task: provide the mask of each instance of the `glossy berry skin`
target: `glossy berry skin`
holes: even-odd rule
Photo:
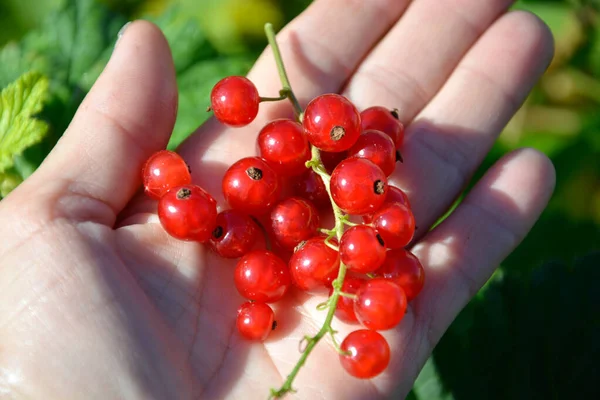
[[[321,151],[320,154],[321,161],[326,170],[330,175],[335,168],[340,164],[339,163],[348,158],[348,151],[336,152],[329,152]]]
[[[362,129],[366,131],[372,129],[381,131],[389,136],[394,141],[396,148],[400,148],[402,146],[404,139],[404,126],[398,119],[396,112],[380,106],[376,106],[368,108],[361,112],[361,121]]]
[[[216,201],[205,190],[198,186],[194,185],[188,185],[174,188],[168,192],[159,200],[158,207],[158,216],[162,226],[169,235],[181,240],[204,242],[208,240],[216,225],[217,212]]]
[[[369,379],[378,375],[386,369],[390,360],[390,348],[387,342],[383,336],[377,332],[365,329],[361,329],[350,333],[343,341],[340,345],[342,352],[351,354],[340,354],[339,357],[342,367],[351,375],[357,378],[364,379]]]
[[[274,328],[274,313],[270,306],[264,303],[256,302],[245,302],[240,306],[238,310],[236,323],[238,331],[245,339],[256,341],[264,341]]]
[[[376,164],[384,173],[387,176],[391,175],[396,167],[397,153],[394,142],[388,135],[376,130],[367,130],[360,135],[356,143],[348,150],[348,157],[355,157],[367,159]]]
[[[317,236],[310,239],[299,248],[295,252],[290,259],[289,264],[292,281],[296,287],[306,291],[325,286],[335,279],[339,270],[340,262],[339,253],[326,245],[324,241],[325,237],[321,236]]]
[[[308,239],[317,234],[320,222],[319,214],[315,206],[308,201],[299,197],[291,197],[282,201],[275,206],[271,212],[270,219],[273,235],[280,245],[289,250],[293,250],[300,242]]]
[[[339,252],[341,261],[346,265],[348,269],[360,273],[368,273],[377,270],[385,260],[386,248],[384,241],[379,237],[375,229],[369,226],[363,225],[358,225],[352,227],[345,231],[340,240]]]
[[[414,235],[415,229],[415,220],[413,214],[409,208],[399,203],[384,204],[379,210],[374,213],[372,224],[375,228],[385,243],[388,248],[393,249],[404,247],[410,243]]]
[[[340,152],[349,149],[357,139],[361,132],[361,125],[360,114],[356,108],[349,100],[342,96],[337,94],[326,94],[314,98],[307,106],[304,113],[303,126],[306,134],[310,143],[321,150],[329,152]]]
[[[308,200],[318,207],[322,207],[330,204],[330,200],[323,182],[322,178],[311,169],[302,175],[294,180],[293,189],[295,195]]]
[[[381,267],[375,273],[376,275],[393,281],[397,284],[404,290],[407,300],[410,301],[416,297],[421,291],[424,285],[425,277],[425,272],[423,266],[415,255],[404,249],[395,249],[387,252],[385,261]]]
[[[395,327],[404,317],[407,305],[407,301],[405,293],[396,283],[386,279],[379,278],[375,278],[365,282],[357,292],[357,297],[354,303],[354,309],[357,319],[364,327],[374,330],[386,330]]]
[[[302,126],[300,124],[288,119],[279,119],[269,123],[261,130],[257,139],[258,146],[261,157],[281,176],[296,176],[301,174],[307,170],[305,163],[311,159],[311,152],[309,144],[303,132]]]
[[[191,175],[188,166],[181,156],[174,152],[166,150],[162,150],[155,153],[147,160],[143,168],[142,175],[143,184],[145,193],[150,197],[158,200],[172,188],[191,184]]]
[[[357,323],[358,321],[354,312],[354,300],[347,297],[339,296],[337,304],[335,314],[338,319],[347,323]],[[362,285],[364,284],[365,280],[357,277],[350,276],[346,276],[343,284],[341,290],[344,293],[351,294],[355,294]],[[333,292],[333,288],[330,288],[329,297]]]
[[[210,242],[211,248],[220,256],[224,258],[238,258],[252,250],[265,249],[266,244],[263,232],[253,218],[246,214],[236,210],[225,210],[217,215],[216,226],[211,235]]]
[[[253,301],[270,303],[280,300],[285,294],[289,288],[291,281],[288,266],[278,257],[272,252],[265,250],[256,250],[247,254],[240,259],[237,264],[234,273],[234,283],[239,293],[245,298]]]
[[[275,171],[262,159],[258,157],[248,157],[240,160],[233,164],[226,172],[222,182],[222,186],[224,197],[231,207],[252,215],[261,215],[267,213],[270,209],[279,199],[281,192],[281,184]]]
[[[409,200],[406,194],[400,189],[392,185],[388,185],[388,192],[385,199],[383,205],[380,207],[383,207],[388,204],[399,203],[409,208],[411,208]],[[371,213],[363,215],[363,222],[367,223],[371,223],[373,219],[374,213]]]
[[[332,197],[336,204],[347,214],[361,215],[373,212],[381,207],[386,197],[388,189],[387,178],[381,169],[371,161],[359,158],[349,158],[340,163],[335,169],[331,175],[330,186]]]
[[[254,84],[246,78],[241,76],[231,76],[223,79],[214,86],[211,93],[211,108],[216,118],[222,123],[231,126],[238,127],[247,125],[255,119],[258,113],[260,100],[259,94]]]

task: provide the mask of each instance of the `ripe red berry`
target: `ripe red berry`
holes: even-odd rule
[[[288,290],[291,283],[288,267],[281,259],[271,252],[266,250],[256,250],[247,254],[240,259],[237,264],[234,273],[234,280],[236,288],[242,296],[250,300],[269,303],[280,300]]]
[[[144,190],[148,196],[155,199],[159,199],[171,189],[175,187],[187,185],[191,184],[191,175],[188,166],[181,156],[174,152],[166,150],[162,150],[155,153],[147,160],[143,168],[142,175]]]
[[[354,157],[345,160],[336,167],[331,176],[330,184],[330,188],[333,199],[338,206],[347,214],[361,215],[372,212],[380,208],[386,197],[388,189],[387,178],[381,169],[371,161]]]
[[[399,203],[405,206],[410,209],[411,208],[409,200],[406,194],[400,189],[392,185],[388,185],[388,191],[382,207],[386,205],[395,203]],[[363,215],[363,222],[368,223],[372,223],[374,213],[371,213]]]
[[[378,234],[372,227],[364,225],[358,225],[350,228],[342,235],[340,242],[339,250],[341,262],[345,264],[348,269],[360,273],[367,273],[375,271],[381,266],[385,259],[386,249],[385,243]]]
[[[413,214],[409,208],[399,203],[385,204],[377,211],[374,214],[372,223],[375,228],[385,243],[388,248],[393,249],[405,247],[413,238],[415,230],[415,220]]]
[[[354,300],[347,297],[339,296],[335,313],[336,317],[345,322],[350,323],[356,323],[358,321],[354,312]],[[348,294],[355,294],[365,281],[366,280],[356,277],[350,276],[346,276],[341,289],[342,292]],[[333,288],[330,288],[329,297],[333,292]]]
[[[360,114],[356,108],[349,100],[342,96],[337,94],[326,94],[314,98],[307,106],[304,113],[303,126],[310,143],[321,150],[331,152],[339,152],[349,149],[357,139],[361,132]]]
[[[301,174],[307,170],[305,163],[311,159],[311,152],[309,144],[303,132],[302,126],[298,123],[287,119],[281,119],[270,122],[260,131],[257,141],[260,154],[279,175],[286,176],[296,176]]]
[[[392,174],[395,168],[399,155],[396,150],[394,142],[388,135],[376,130],[367,130],[360,135],[356,143],[348,150],[348,157],[355,157],[367,159],[371,161],[381,168],[385,175],[388,176]]]
[[[198,186],[194,185],[188,185],[174,188],[168,192],[159,200],[158,207],[158,217],[165,231],[175,238],[183,240],[191,240],[201,242],[207,241],[215,227],[217,215],[216,201],[205,190]]]
[[[402,146],[404,138],[404,126],[398,119],[398,113],[394,110],[390,111],[384,107],[377,106],[371,107],[361,112],[361,122],[363,131],[373,129],[381,131],[389,136],[394,141],[396,148],[400,148]]]
[[[377,276],[385,278],[395,282],[404,290],[407,300],[410,301],[418,295],[424,286],[425,276],[425,272],[423,267],[417,257],[410,252],[404,249],[395,249],[387,252],[385,261],[381,267],[375,273]]]
[[[278,177],[274,170],[262,159],[258,157],[248,157],[240,160],[233,164],[226,172],[222,182],[223,193],[226,200],[232,208],[254,215],[260,215],[269,211],[272,206],[276,203],[280,196],[281,190],[281,185]]]
[[[238,310],[236,325],[239,332],[245,338],[250,340],[263,341],[267,338],[271,331],[275,329],[276,325],[274,318],[274,313],[270,306],[264,303],[256,302],[246,302],[242,304]]]
[[[382,335],[372,330],[362,329],[350,333],[341,343],[340,347],[343,352],[349,354],[340,354],[339,358],[342,366],[349,374],[357,378],[368,379],[375,377],[385,370],[389,363],[390,359],[390,349],[388,343]]]
[[[336,168],[339,163],[348,158],[348,151],[336,152],[331,152],[321,151],[320,154],[321,161],[326,170],[330,175],[335,168]]]
[[[236,210],[225,210],[217,215],[216,226],[212,233],[209,243],[216,253],[225,258],[238,258],[252,250],[265,249],[266,245],[264,235],[261,229],[255,221],[248,215]]]
[[[340,264],[339,253],[325,244],[325,237],[321,236],[317,236],[310,239],[297,249],[290,259],[289,264],[292,281],[295,285],[302,290],[311,290],[326,285],[336,278]]]
[[[272,232],[277,241],[285,248],[291,250],[301,242],[310,238],[316,234],[319,227],[320,218],[317,209],[307,200],[297,197],[291,197],[282,201],[275,206],[271,212],[270,219]]]
[[[294,180],[294,193],[298,196],[306,199],[312,202],[315,206],[320,207],[330,205],[330,200],[324,184],[322,178],[311,169],[302,175]]]
[[[377,330],[386,330],[394,327],[403,319],[407,305],[407,300],[404,291],[395,283],[389,280],[380,278],[376,278],[366,281],[356,293],[357,297],[354,303],[354,311],[359,322],[368,329]]]
[[[231,76],[223,79],[214,86],[211,93],[211,107],[216,118],[222,123],[228,125],[237,127],[246,125],[253,121],[258,113],[260,98],[259,94],[254,84],[246,78],[241,76]]]

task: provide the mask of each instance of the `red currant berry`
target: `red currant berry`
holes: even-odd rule
[[[366,281],[356,293],[357,297],[354,303],[354,311],[359,322],[368,329],[377,330],[386,330],[395,327],[403,319],[407,305],[407,300],[404,291],[395,283],[389,280],[380,278],[374,278],[374,279]]]
[[[250,340],[263,341],[267,338],[271,331],[276,328],[276,324],[274,320],[274,313],[270,306],[264,303],[254,302],[246,302],[242,304],[238,310],[236,325],[239,332],[245,338]]]
[[[361,119],[362,129],[366,131],[367,130],[373,129],[381,131],[391,137],[398,149],[402,146],[404,138],[404,126],[398,119],[398,115],[396,110],[390,111],[384,107],[376,106],[375,107],[371,107],[361,112]]]
[[[159,199],[171,189],[175,187],[187,185],[191,184],[191,175],[188,166],[180,155],[174,152],[166,150],[162,150],[155,153],[147,160],[143,168],[142,175],[144,190],[147,195],[154,199]]]
[[[375,273],[376,275],[393,281],[403,289],[406,295],[407,301],[410,301],[418,295],[424,286],[425,274],[423,267],[416,256],[410,252],[404,249],[395,249],[387,252],[385,261],[381,267]]]
[[[262,302],[274,302],[280,300],[288,290],[291,283],[289,271],[287,266],[281,259],[271,252],[266,250],[256,250],[247,254],[240,259],[237,264],[234,273],[234,279],[235,285],[240,294],[247,299]]]
[[[356,323],[358,321],[354,312],[354,300],[347,297],[339,296],[337,304],[335,314],[337,318],[347,323]],[[350,276],[346,276],[341,289],[342,292],[348,294],[355,294],[365,281],[366,280],[356,277]],[[329,294],[330,297],[333,292],[333,288],[331,288]]]
[[[368,130],[360,135],[356,143],[352,146],[348,152],[349,157],[355,157],[367,159],[371,161],[381,168],[385,175],[388,176],[394,171],[399,154],[398,154],[393,141],[390,137],[380,131],[374,130]]]
[[[310,143],[321,150],[331,152],[340,152],[349,149],[357,139],[361,132],[360,114],[356,108],[349,100],[342,96],[337,94],[326,94],[314,98],[307,106],[304,113],[303,126]]]
[[[299,175],[306,171],[305,163],[311,159],[311,151],[308,141],[305,136],[301,125],[291,120],[285,119],[281,119],[270,122],[260,131],[257,141],[260,154],[279,175],[286,176],[294,176]]]
[[[321,236],[317,236],[310,239],[298,248],[292,256],[289,262],[290,271],[293,283],[302,290],[311,290],[326,285],[336,278],[340,264],[339,253],[325,244],[325,237]]]
[[[198,186],[194,185],[188,185],[175,188],[166,193],[159,201],[158,206],[158,216],[161,223],[166,232],[177,239],[204,242],[208,240],[216,224],[217,211],[216,202],[205,190]]]
[[[340,347],[342,351],[348,354],[340,354],[339,358],[342,366],[349,374],[357,378],[364,379],[369,379],[375,377],[385,370],[389,363],[390,359],[390,349],[388,344],[384,337],[377,332],[370,330],[362,329],[350,333],[342,342]]]
[[[393,249],[405,247],[413,238],[415,230],[415,220],[413,214],[410,209],[403,205],[398,203],[393,203],[382,206],[378,211],[374,213],[372,224],[382,238],[388,248]]]
[[[298,197],[290,197],[277,204],[272,210],[270,218],[272,231],[275,238],[283,247],[291,250],[301,242],[310,238],[316,234],[319,227],[319,215],[317,209],[308,201]]]
[[[336,168],[339,163],[348,158],[348,151],[336,152],[329,152],[321,151],[320,154],[321,161],[326,170],[330,174]]]
[[[228,169],[223,178],[222,185],[224,196],[231,207],[253,215],[260,215],[269,211],[272,206],[276,203],[280,196],[281,190],[281,185],[278,177],[274,170],[262,159],[258,157],[248,157],[240,160],[235,163]]]
[[[339,250],[341,262],[345,264],[348,269],[360,273],[367,273],[375,271],[381,266],[385,259],[386,249],[385,243],[372,227],[364,225],[359,225],[349,228],[342,236],[340,242]]]
[[[410,209],[411,208],[409,200],[406,194],[400,189],[392,185],[388,185],[388,192],[385,199],[383,205],[380,207],[383,207],[388,204],[399,203],[405,206]],[[363,215],[363,222],[368,223],[372,223],[374,213],[371,213]]]
[[[238,258],[252,250],[265,249],[266,245],[264,235],[261,229],[255,221],[248,215],[236,210],[225,210],[217,215],[216,226],[212,233],[209,243],[218,255],[225,258]]]
[[[244,77],[238,76],[231,76],[223,79],[214,86],[211,93],[211,107],[215,116],[221,123],[232,126],[243,126],[248,124],[254,120],[258,113],[260,98],[259,94],[255,86],[251,81]]]
[[[325,206],[330,204],[328,193],[321,177],[311,169],[296,179],[294,183],[294,193],[298,196],[306,199],[310,201],[315,205],[319,207]]]
[[[345,160],[336,167],[331,176],[330,184],[330,188],[333,199],[338,206],[347,214],[361,215],[372,212],[380,208],[384,201],[388,190],[387,178],[381,169],[371,161],[354,157]]]

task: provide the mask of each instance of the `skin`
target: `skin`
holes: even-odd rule
[[[163,232],[155,214],[157,204],[139,195],[141,165],[154,152],[165,147],[175,120],[177,92],[170,50],[160,31],[148,22],[135,22],[125,30],[106,69],[82,104],[64,136],[40,168],[0,204],[0,392],[3,398],[101,399],[267,398],[269,388],[279,386],[298,358],[298,344],[303,335],[315,333],[325,316],[314,308],[324,297],[294,293],[274,308],[279,327],[263,345],[246,342],[235,333],[235,311],[242,302],[233,285],[233,263],[211,255],[202,245],[174,240]],[[546,26],[534,16],[523,12],[506,12],[510,0],[402,0],[373,0],[366,4],[357,0],[317,0],[278,36],[293,87],[303,105],[320,93],[339,92],[349,97],[361,109],[374,105],[399,108],[401,118],[408,126],[403,158],[391,180],[407,192],[419,227],[413,249],[427,270],[424,291],[411,303],[401,325],[383,333],[392,348],[392,361],[386,372],[372,380],[355,380],[344,373],[327,338],[316,348],[294,384],[299,399],[348,399],[403,398],[446,328],[504,258],[519,244],[546,205],[556,180],[551,162],[536,150],[526,149],[510,153],[493,166],[447,220],[430,233],[428,227],[450,206],[548,64],[553,54],[552,38]],[[220,181],[227,166],[252,152],[251,142],[268,120],[291,114],[289,103],[263,104],[255,122],[243,129],[229,129],[212,120],[201,127],[179,149],[191,166],[194,180],[221,200]],[[249,74],[262,95],[277,95],[280,85],[271,52],[266,50]],[[357,327],[334,321],[339,341]]]

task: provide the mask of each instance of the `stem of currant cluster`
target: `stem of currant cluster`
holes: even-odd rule
[[[284,66],[283,61],[279,47],[275,38],[275,32],[271,23],[267,23],[265,26],[265,33],[272,50],[277,66],[280,78],[282,84],[282,88],[279,93],[283,97],[287,97],[293,105],[296,117],[299,122],[302,122],[303,116],[303,110],[292,89]]]

